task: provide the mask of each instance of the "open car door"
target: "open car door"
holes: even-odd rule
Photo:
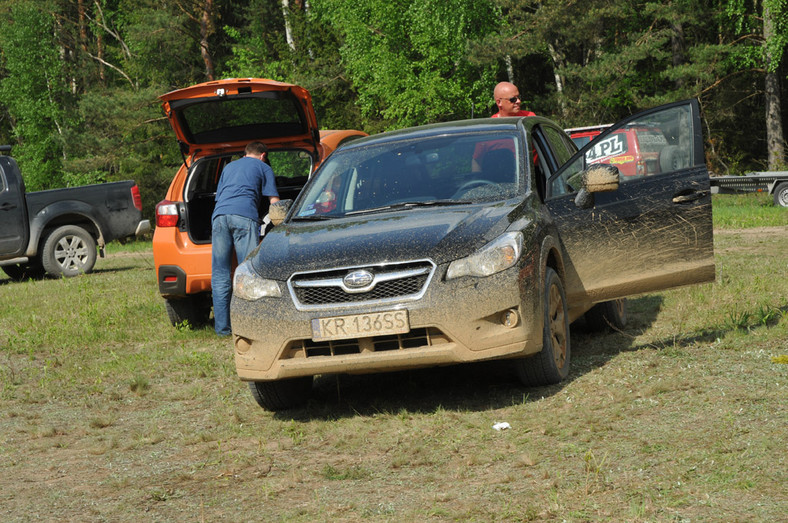
[[[696,100],[687,100],[647,110],[615,124],[585,146],[567,162],[547,177],[545,192],[546,205],[555,219],[564,252],[566,288],[569,301],[592,303],[678,286],[715,280],[710,182],[704,156],[699,106]],[[649,129],[651,154],[647,159],[622,156],[616,147],[621,136],[638,129]],[[622,176],[610,167],[627,161],[653,161],[639,176]],[[605,180],[596,185],[594,171]]]

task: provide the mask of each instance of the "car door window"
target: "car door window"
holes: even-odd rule
[[[552,176],[548,183],[548,198],[561,196],[579,190],[579,174],[593,164],[609,164],[619,169],[621,183],[656,176],[663,176],[678,171],[703,165],[702,146],[698,138],[690,133],[692,116],[690,104],[678,104],[658,111],[648,112],[625,123],[611,127],[582,148],[582,153]]]
[[[555,165],[550,172],[554,172],[560,167],[567,163],[577,151],[577,148],[568,136],[562,130],[548,126],[540,126],[540,130],[549,146],[552,152],[552,157],[554,161]],[[561,181],[553,183],[551,189],[551,194],[566,194],[577,190],[570,185]]]
[[[564,164],[577,152],[577,149],[567,135],[561,130],[547,126],[542,126],[542,129],[549,143],[559,167]]]

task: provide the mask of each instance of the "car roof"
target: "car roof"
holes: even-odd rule
[[[417,139],[456,133],[510,131],[516,130],[521,125],[528,127],[540,122],[557,125],[549,119],[537,116],[523,117],[485,118],[453,121],[429,124],[389,131],[354,140],[345,147],[357,147],[381,144],[407,139]]]
[[[570,134],[591,133],[595,132],[600,133],[611,126],[613,124],[602,124],[598,125],[581,127],[578,127],[565,129],[565,132]]]

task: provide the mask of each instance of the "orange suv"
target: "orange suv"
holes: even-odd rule
[[[153,251],[159,291],[165,301],[168,316],[173,326],[186,322],[194,326],[206,324],[211,317],[211,219],[216,188],[223,168],[227,163],[241,157],[246,144],[254,140],[263,141],[269,148],[269,161],[276,175],[276,184],[282,199],[294,199],[317,166],[342,143],[367,134],[356,130],[319,131],[310,93],[302,87],[266,79],[246,78],[207,82],[161,95],[162,107],[175,133],[184,161],[170,185],[165,199],[156,205],[156,226],[153,239]],[[268,209],[261,209],[261,216],[265,216]]]
[[[617,166],[625,182],[626,177],[638,177],[676,170],[688,165],[688,160],[681,157],[679,148],[675,145],[669,145],[669,140],[662,128],[656,125],[653,127],[639,125],[618,129],[602,140],[585,155],[589,163],[603,163]],[[608,129],[611,125],[594,126],[566,129],[565,131],[580,149]]]

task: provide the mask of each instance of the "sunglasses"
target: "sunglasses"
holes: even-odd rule
[[[508,100],[510,103],[514,103],[521,98],[520,97],[518,94],[518,96],[514,96],[510,98],[508,98]]]

